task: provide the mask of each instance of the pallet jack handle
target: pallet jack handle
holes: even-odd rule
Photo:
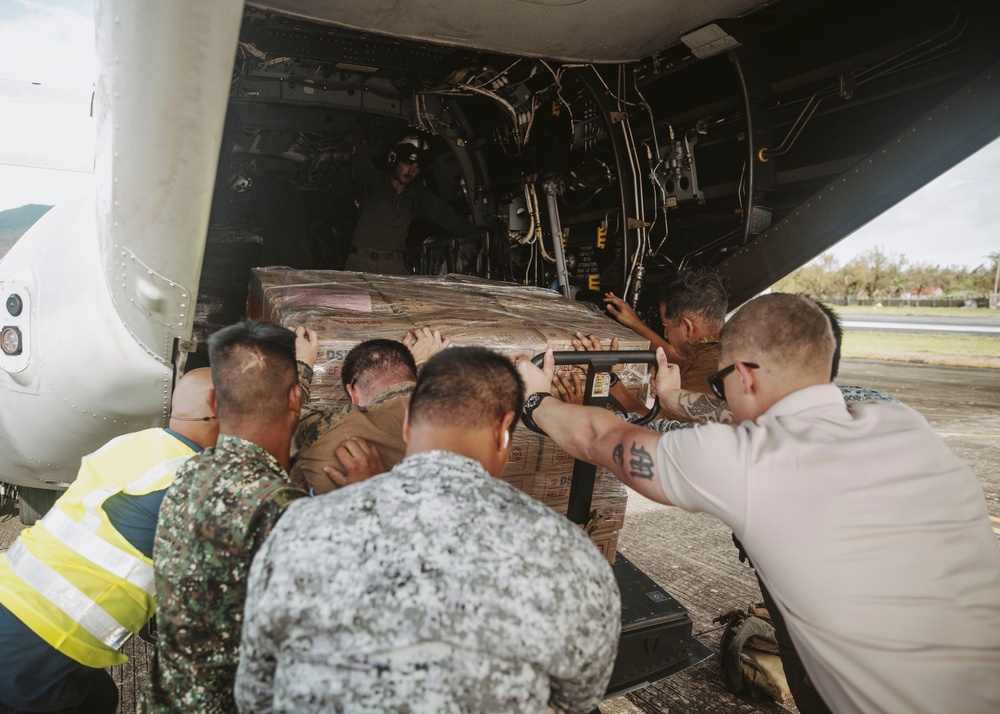
[[[622,411],[621,405],[608,394],[593,395],[594,382],[597,372],[609,372],[617,364],[647,364],[656,365],[656,356],[654,351],[606,351],[598,352],[560,351],[553,353],[556,366],[565,365],[585,365],[589,367],[584,388],[584,405],[593,406],[604,406],[610,402]],[[584,526],[589,522],[597,466],[576,459],[570,489],[567,517],[575,523]],[[659,412],[659,400],[656,398],[649,412],[634,423],[638,425],[643,425],[653,420]],[[539,354],[532,358],[532,362],[541,369],[545,354]]]

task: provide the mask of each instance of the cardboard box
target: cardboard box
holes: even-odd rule
[[[575,461],[569,454],[560,448],[551,440],[547,438],[542,442],[538,466],[538,470],[550,475],[567,475],[572,474]]]
[[[609,564],[613,564],[616,556],[618,544],[618,531],[608,534],[603,534],[598,537],[591,536],[591,539],[594,544],[608,560]]]
[[[522,428],[516,429],[512,438],[511,452],[506,466],[504,470],[504,478],[519,476],[533,478],[538,466],[538,459],[542,438],[541,436]]]
[[[402,339],[409,330],[424,326],[442,330],[456,346],[478,345],[488,347],[508,356],[540,354],[549,346],[570,350],[573,333],[595,334],[608,344],[616,336],[622,349],[647,349],[649,344],[621,325],[549,290],[501,283],[465,276],[388,276],[340,271],[313,271],[274,267],[254,269],[248,300],[248,318],[263,319],[289,327],[308,326],[319,332],[320,345],[313,385],[313,401],[343,403],[347,401],[339,382],[343,355],[358,342],[372,338]],[[631,390],[645,377],[646,367],[625,370],[622,377]]]
[[[547,348],[570,351],[575,333],[595,334],[606,349],[616,337],[622,350],[648,350],[648,343],[626,328],[582,304],[567,300],[552,291],[496,282],[465,276],[387,276],[337,271],[304,271],[285,268],[256,268],[248,295],[248,316],[292,327],[307,326],[317,331],[319,343],[311,396],[316,403],[347,403],[340,381],[344,356],[360,341],[375,338],[402,340],[408,331],[423,326],[441,330],[456,346],[484,346],[508,356],[541,354]],[[503,479],[563,515],[567,512],[574,460],[549,440],[520,426],[515,432],[513,449]],[[613,561],[618,532],[623,524],[627,492],[611,473],[598,471],[589,522],[584,528]],[[635,396],[645,398],[647,367],[643,365],[616,367],[620,379]]]
[[[536,472],[532,496],[550,506],[556,502],[568,502],[569,495],[572,482],[572,467],[568,473],[553,473],[543,470]]]
[[[534,478],[534,474],[526,475],[519,475],[509,476],[505,473],[501,479],[505,482],[530,496],[533,486]]]

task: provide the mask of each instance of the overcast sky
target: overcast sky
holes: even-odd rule
[[[93,121],[88,115],[95,71],[92,0],[0,0],[0,211],[30,203],[53,204],[93,190]],[[1000,251],[1000,212],[995,205],[1000,194],[1000,139],[840,242],[829,251],[842,263],[876,246],[889,253],[906,255],[910,263],[975,266],[985,262],[988,253]],[[58,167],[65,170],[26,167],[22,164]]]

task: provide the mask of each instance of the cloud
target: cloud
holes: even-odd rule
[[[956,265],[974,267],[987,262],[986,255],[1000,250],[1000,214],[996,206],[996,198],[1000,193],[1000,140],[996,140],[858,230],[827,251],[842,264],[866,251],[879,246],[884,252],[905,255],[910,263],[926,263],[943,266]]]
[[[93,84],[96,71],[94,22],[91,3],[77,2],[46,3],[23,0],[16,2],[0,2],[0,78],[32,81],[65,86],[89,86]]]
[[[90,100],[96,73],[92,3],[82,0],[64,0],[60,3],[0,0],[0,211],[30,203],[52,205],[69,199],[92,188],[93,178],[88,172],[93,170],[94,121],[90,116]]]

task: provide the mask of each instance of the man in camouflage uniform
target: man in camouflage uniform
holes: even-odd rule
[[[237,665],[247,575],[252,558],[290,502],[306,494],[289,481],[290,441],[299,420],[302,399],[296,369],[297,347],[304,360],[316,359],[316,334],[300,327],[297,334],[272,324],[245,322],[222,329],[209,337],[209,352],[220,432],[217,444],[187,461],[164,498],[154,545],[154,559],[159,637],[140,710],[148,712],[234,712],[233,685]]]
[[[297,711],[540,712],[551,706],[569,714],[593,712],[605,691],[612,672],[620,627],[620,597],[610,565],[576,525],[498,478],[510,457],[510,437],[525,393],[509,359],[479,347],[448,349],[428,361],[413,390],[406,427],[407,457],[388,472],[342,491],[294,503],[255,558],[249,581],[236,695],[241,712]]]
[[[349,351],[344,361],[341,374],[343,387],[352,401],[348,406],[322,405],[304,407],[301,420],[293,440],[293,454],[298,454],[291,472],[292,480],[314,494],[322,494],[368,476],[368,472],[352,471],[350,482],[345,475],[342,457],[351,458],[342,449],[344,442],[357,436],[374,448],[381,462],[374,474],[387,470],[402,459],[405,448],[402,433],[404,417],[416,379],[417,367],[433,354],[449,346],[450,342],[438,332],[425,327],[411,331],[401,342],[379,339],[362,342]],[[300,379],[306,378],[303,387],[307,389],[311,372],[304,376],[300,362]]]

